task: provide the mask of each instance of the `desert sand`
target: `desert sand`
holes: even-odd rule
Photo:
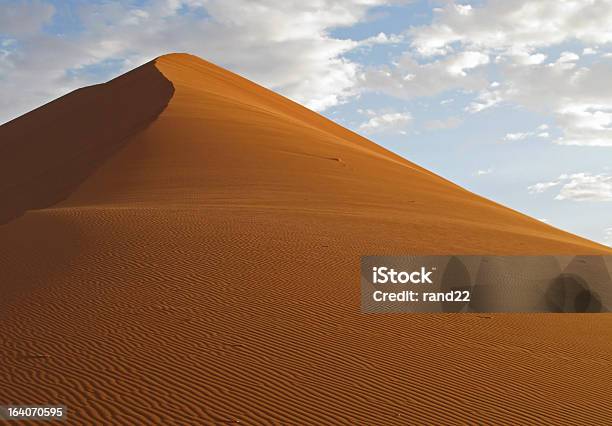
[[[447,254],[540,255],[612,254],[608,248],[557,229],[467,191],[295,103],[215,65],[186,54],[171,53],[107,83],[78,90],[0,127],[0,238],[1,404],[66,404],[69,424],[280,424],[284,425],[529,424],[612,424],[612,314],[361,314],[359,301],[359,260],[361,255]]]

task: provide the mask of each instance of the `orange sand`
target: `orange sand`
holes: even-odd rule
[[[359,312],[359,256],[367,254],[612,254],[611,249],[559,230],[473,194],[294,103],[225,70],[188,54],[166,55],[108,83],[76,91],[0,127],[0,225],[2,360],[0,367],[0,404],[55,403],[68,405],[68,424],[349,424],[372,425],[439,424],[612,424],[612,315],[376,315]]]

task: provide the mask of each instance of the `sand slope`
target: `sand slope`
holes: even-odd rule
[[[4,225],[0,226],[2,352],[0,398],[3,403],[63,403],[69,407],[69,424],[364,424],[604,424],[612,422],[609,398],[612,388],[612,315],[362,315],[359,308],[359,256],[365,254],[610,254],[610,249],[561,231],[468,192],[300,106],[227,71],[187,54],[164,56],[126,75],[130,84],[109,83],[68,95],[0,128],[0,142]],[[76,153],[88,151],[85,162]]]

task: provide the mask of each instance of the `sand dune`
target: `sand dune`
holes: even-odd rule
[[[437,424],[608,424],[612,422],[612,315],[363,315],[359,308],[359,256],[367,254],[611,254],[610,249],[552,227],[469,192],[294,103],[221,68],[190,55],[174,54],[162,57],[108,83],[76,91],[0,127],[0,223],[2,352],[0,398],[1,403],[60,403],[68,406],[68,424],[349,424],[372,425]]]

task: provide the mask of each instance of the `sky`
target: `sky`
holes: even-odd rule
[[[103,82],[168,52],[191,52],[295,100],[399,154],[472,191],[552,225],[612,246],[612,0],[495,0],[461,1],[355,0],[161,0],[108,1],[0,0],[0,124],[79,87]]]

